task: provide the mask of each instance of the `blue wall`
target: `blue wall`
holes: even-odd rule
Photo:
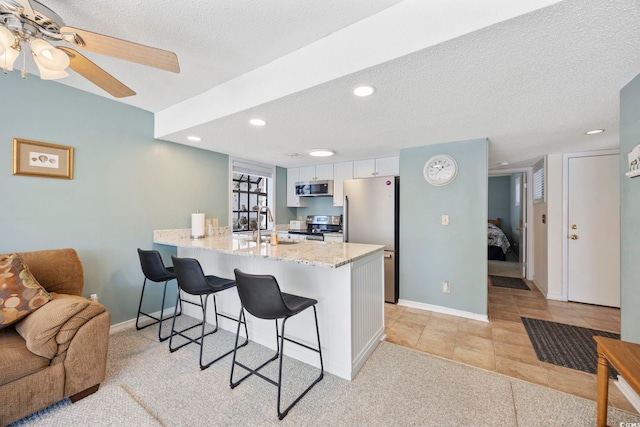
[[[628,164],[627,153],[640,142],[640,76],[637,76],[621,90],[620,120],[621,202],[621,336],[623,340],[640,343],[640,279],[640,221],[640,177],[629,178],[624,175],[629,169]]]
[[[496,176],[488,178],[488,219],[500,218],[500,227],[511,242],[511,181],[510,176]]]
[[[486,231],[487,209],[487,175],[488,163],[486,138],[467,141],[447,143],[404,149],[400,153],[401,198],[400,203],[400,299],[451,308],[485,316],[487,312],[487,238]],[[448,185],[440,187],[429,185],[423,177],[423,168],[426,161],[435,154],[448,154],[457,161],[459,169],[456,179]],[[442,293],[442,281],[450,281],[451,294]],[[441,225],[441,214],[449,214],[450,226]]]
[[[118,323],[135,317],[143,278],[135,248],[152,248],[153,229],[190,228],[190,213],[200,210],[210,217],[218,217],[221,225],[228,224],[228,156],[153,139],[153,115],[148,112],[30,75],[26,80],[21,79],[18,71],[0,76],[0,92],[4,101],[0,116],[0,236],[0,253],[69,247],[77,249],[85,269],[84,297],[96,292],[112,314],[112,323]],[[75,149],[74,180],[65,180],[12,175],[12,141],[14,137],[71,146]],[[157,246],[166,261],[170,262],[171,248]],[[146,308],[152,311],[159,310],[160,298],[155,298],[156,304]]]

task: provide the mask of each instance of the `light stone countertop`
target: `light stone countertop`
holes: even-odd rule
[[[154,243],[186,248],[199,248],[209,251],[214,251],[242,256],[258,257],[323,267],[336,268],[378,251],[382,252],[385,247],[381,245],[312,241],[299,241],[299,243],[289,244],[284,243],[273,246],[268,243],[263,243],[259,245],[255,242],[248,240],[246,235],[234,236],[226,230],[222,230],[209,237],[198,239],[190,239],[190,229],[180,229],[176,230],[154,230]],[[268,231],[265,236],[269,235]]]

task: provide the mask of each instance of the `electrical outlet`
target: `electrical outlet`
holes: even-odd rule
[[[449,225],[449,215],[445,214],[444,213],[441,217],[441,224],[447,226],[445,225]]]
[[[98,298],[97,294],[91,294],[90,296],[90,300],[96,302],[98,302]]]
[[[450,285],[449,281],[444,281],[442,284],[442,292],[447,294],[450,293]]]

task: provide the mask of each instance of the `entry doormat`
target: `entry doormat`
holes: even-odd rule
[[[529,291],[531,290],[525,282],[521,278],[517,278],[497,276],[490,275],[489,277],[492,286],[515,289],[525,290]]]
[[[593,339],[594,335],[617,339],[620,339],[620,335],[615,333],[597,330],[543,320],[521,317],[523,323],[539,360],[545,362],[597,375],[597,345]],[[615,379],[618,374],[614,368],[610,368],[610,377]]]

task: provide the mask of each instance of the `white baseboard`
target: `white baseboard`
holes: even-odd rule
[[[421,309],[434,312],[452,315],[456,316],[480,321],[489,322],[488,316],[470,312],[454,309],[447,307],[439,306],[423,303],[412,301],[404,300],[400,299],[397,305]]]
[[[562,294],[558,294],[548,293],[548,290],[544,289],[543,288],[535,279],[530,279],[530,280],[536,287],[545,297],[547,299],[561,301],[563,301]]]
[[[130,328],[135,327],[136,322],[136,318],[134,318],[129,320],[116,324],[110,326],[110,334],[126,329]],[[164,309],[162,313],[164,317],[173,316],[175,308],[173,306]],[[159,317],[162,312],[158,311],[153,313],[148,313],[155,317]],[[141,324],[144,324],[144,318],[148,321],[151,320],[145,316],[142,316],[141,320]]]
[[[636,411],[640,412],[640,397],[622,377],[618,376],[618,380],[616,383],[617,386],[622,393],[629,401],[636,410]]]
[[[563,298],[561,294],[547,294],[546,298],[550,300],[563,301]]]

